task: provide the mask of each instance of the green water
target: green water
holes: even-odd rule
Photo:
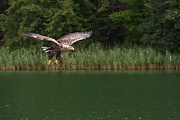
[[[180,120],[180,71],[0,71],[0,120]]]

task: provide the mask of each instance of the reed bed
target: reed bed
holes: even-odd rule
[[[91,45],[89,48],[76,50],[73,52],[62,53],[61,55],[62,57],[60,61],[61,61],[58,65],[54,65],[53,62],[55,60],[53,57],[52,64],[48,66],[47,63],[47,54],[40,49],[31,49],[33,48],[27,49],[23,48],[18,50],[12,51],[10,51],[8,47],[1,48],[0,51],[0,69],[3,70],[96,70],[94,69],[103,70],[125,70],[158,69],[174,69],[179,70],[180,68],[180,55],[178,54],[170,54],[167,50],[165,54],[162,54],[158,52],[151,48],[133,48],[115,47],[111,49],[106,50],[97,46],[98,45]]]

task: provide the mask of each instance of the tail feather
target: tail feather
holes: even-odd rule
[[[49,52],[51,51],[51,47],[40,47],[44,50],[42,51]]]

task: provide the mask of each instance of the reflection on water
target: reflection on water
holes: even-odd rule
[[[131,119],[153,120],[157,119],[159,120],[163,120],[167,119],[176,120],[180,119],[180,71],[0,71],[0,120],[66,120],[126,120]]]

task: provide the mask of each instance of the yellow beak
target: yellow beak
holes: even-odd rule
[[[72,48],[71,46],[71,50],[74,50],[73,46]]]

